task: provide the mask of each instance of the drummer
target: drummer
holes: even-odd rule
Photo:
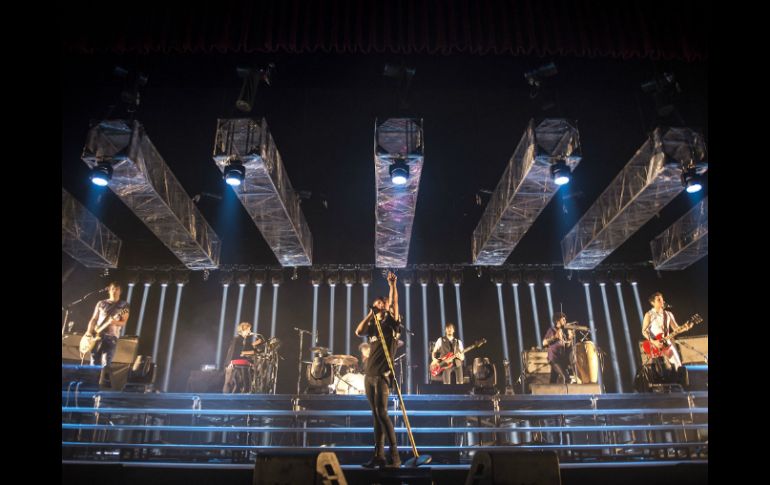
[[[567,322],[565,313],[559,312],[555,312],[553,316],[553,321],[554,325],[550,327],[545,336],[543,342],[543,346],[548,348],[548,361],[551,367],[550,383],[573,383],[569,376],[568,369],[570,364],[575,340],[575,335],[573,330],[569,330],[564,328]]]

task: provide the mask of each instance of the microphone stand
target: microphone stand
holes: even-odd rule
[[[86,294],[82,297],[78,299],[73,301],[62,307],[64,314],[62,328],[62,338],[64,338],[65,329],[68,317],[70,307],[82,302],[87,298],[94,294],[96,294],[102,291],[102,289],[98,289],[100,290],[95,290],[90,292]]]
[[[394,367],[389,348],[385,339],[377,312],[373,314],[382,347],[395,385],[400,403],[403,416],[410,442],[413,454],[413,458],[406,461],[405,466],[418,466],[429,463],[433,460],[430,455],[424,455],[421,457],[417,450],[407,413]]]

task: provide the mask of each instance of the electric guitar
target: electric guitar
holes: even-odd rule
[[[90,353],[101,339],[103,332],[114,323],[111,321],[129,312],[129,308],[127,306],[105,319],[105,321],[95,329],[95,336],[93,336],[87,332],[82,336],[79,347],[80,353],[84,355]]]
[[[654,339],[663,343],[662,349],[657,347],[649,340],[643,341],[643,351],[649,356],[654,358],[662,355],[673,343],[674,337],[689,330],[694,326],[702,322],[703,320],[699,314],[694,314],[686,323],[670,333],[666,337],[662,333],[655,336]]]
[[[438,363],[430,365],[430,372],[433,377],[438,376],[446,369],[452,367],[455,356],[454,352],[450,352],[445,355],[439,358]],[[472,345],[464,349],[462,353],[466,353],[472,350],[485,344],[488,341],[484,338],[477,341]]]

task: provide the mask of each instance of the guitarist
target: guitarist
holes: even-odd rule
[[[464,383],[463,364],[465,357],[463,350],[464,349],[462,341],[454,337],[455,327],[454,323],[448,322],[445,327],[445,335],[438,339],[434,345],[432,354],[433,358],[432,365],[438,364],[441,357],[446,356],[449,352],[453,353],[453,358],[449,368],[442,372],[443,384],[451,384],[451,378],[454,373],[456,385]]]
[[[674,345],[666,346],[665,341],[655,338],[660,335],[667,336],[670,332],[680,329],[672,313],[665,309],[667,305],[661,292],[656,292],[650,296],[649,301],[652,307],[644,316],[642,334],[651,344],[662,352],[662,356],[657,360],[668,370],[678,370],[682,365],[680,357]]]
[[[125,326],[129,316],[127,302],[120,300],[121,288],[120,282],[109,282],[107,289],[110,298],[97,302],[93,315],[88,324],[87,333],[95,337],[102,336],[92,351],[90,361],[91,365],[99,365],[108,368],[116,351],[120,328]]]

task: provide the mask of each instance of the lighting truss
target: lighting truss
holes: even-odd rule
[[[233,188],[242,204],[283,267],[312,266],[312,235],[301,210],[299,198],[293,189],[281,158],[265,119],[257,120],[243,118],[241,119],[218,119],[213,159],[220,170],[224,170],[230,161],[239,160],[245,167],[245,179],[241,185]]]
[[[684,269],[708,254],[708,198],[705,198],[651,242],[654,268],[658,270],[679,270]]]
[[[551,165],[563,159],[572,171],[581,161],[578,129],[564,119],[545,119],[536,127],[531,119],[499,182],[472,237],[472,250],[473,264],[496,266],[503,264],[555,193],[558,187],[552,180]]]
[[[117,268],[122,241],[70,194],[62,188],[62,250],[86,267],[91,268]]]
[[[659,128],[655,129],[650,137],[572,229],[567,234],[561,242],[564,265],[565,269],[581,270],[594,268],[598,265],[683,190],[681,179],[682,167],[696,165],[698,174],[704,173],[707,169],[705,144],[702,135],[688,128]]]
[[[220,240],[166,164],[138,121],[128,122],[121,120],[105,120],[92,127],[89,131],[82,159],[92,169],[98,162],[111,161],[114,173],[108,186],[169,249],[190,270],[212,269],[218,267],[221,244]]]

